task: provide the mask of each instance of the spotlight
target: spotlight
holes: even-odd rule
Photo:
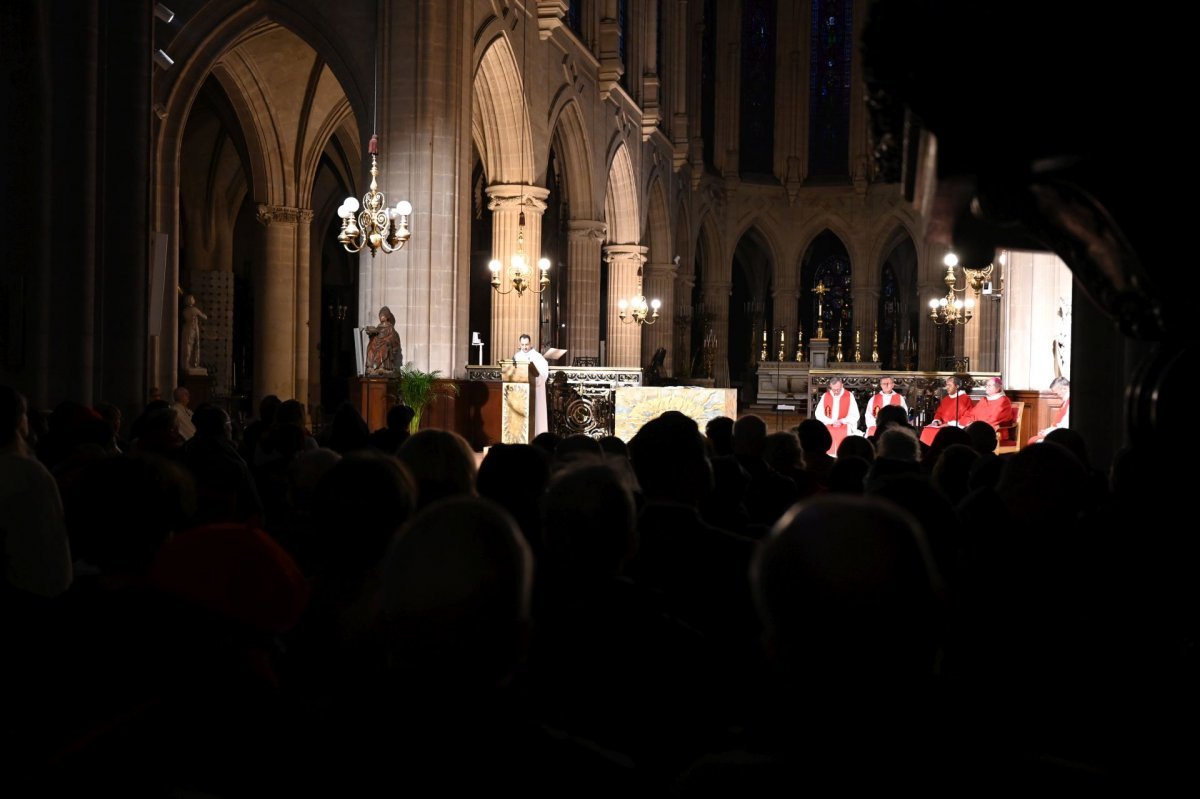
[[[157,18],[165,23],[171,23],[175,15],[173,11],[168,8],[161,3],[156,3],[154,13]]]
[[[162,69],[166,70],[173,66],[174,61],[161,49],[157,49],[153,56],[154,63]]]

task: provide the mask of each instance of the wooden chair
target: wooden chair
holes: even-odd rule
[[[1015,452],[1021,448],[1025,440],[1023,430],[1024,401],[1012,401],[1012,405],[1014,412],[1014,421],[1008,425],[1002,425],[998,430],[1008,430],[1011,440],[1008,444],[997,445],[996,455]]]

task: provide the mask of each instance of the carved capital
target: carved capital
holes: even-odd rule
[[[257,204],[256,220],[263,225],[267,226],[274,222],[278,222],[293,225],[302,223],[307,224],[312,222],[313,216],[313,210],[263,204]]]
[[[631,263],[640,266],[647,261],[646,255],[648,247],[638,245],[622,244],[614,244],[604,247],[604,261],[608,263],[615,263],[620,262]]]
[[[602,242],[607,232],[607,224],[601,221],[585,220],[573,220],[568,223],[568,236],[572,239],[589,239],[598,242]]]
[[[544,212],[547,206],[545,201],[549,194],[549,190],[541,187],[522,184],[494,184],[486,188],[485,192],[489,198],[488,209],[494,211],[525,211],[540,214]]]

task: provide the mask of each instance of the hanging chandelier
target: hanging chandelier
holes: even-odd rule
[[[622,297],[618,302],[618,315],[621,321],[628,324],[636,322],[643,325],[653,325],[658,319],[660,315],[661,301],[656,298],[648,302],[643,293],[642,283],[643,269],[639,266],[637,274],[638,281],[637,294],[627,300]]]
[[[508,273],[502,276],[502,263],[494,258],[488,263],[491,274],[491,286],[499,294],[504,295],[516,292],[519,298],[527,291],[538,295],[547,288],[550,282],[548,271],[550,267],[550,260],[544,257],[538,260],[538,267],[540,271],[540,278],[535,288],[530,281],[531,269],[526,257],[524,247],[525,215],[521,210],[518,221],[517,251],[512,256]],[[508,285],[508,288],[502,289],[501,285]]]
[[[343,222],[337,239],[348,252],[359,253],[365,246],[369,249],[373,258],[378,250],[388,255],[402,248],[411,236],[407,223],[413,208],[408,201],[402,200],[393,207],[387,207],[385,195],[378,190],[377,176],[378,134],[373,134],[369,143],[369,153],[371,157],[370,186],[361,203],[354,197],[347,197],[336,212]]]

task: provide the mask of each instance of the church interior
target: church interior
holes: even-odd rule
[[[0,268],[0,381],[47,414],[62,402],[115,407],[128,423],[179,386],[223,410],[239,431],[261,417],[264,399],[297,400],[309,433],[332,429],[342,405],[355,405],[374,433],[385,424],[388,363],[453,384],[413,429],[455,429],[477,454],[501,444],[501,367],[528,333],[537,351],[562,351],[550,374],[585,372],[646,385],[737,391],[733,415],[762,415],[773,433],[801,423],[833,376],[868,397],[882,374],[936,405],[946,375],[967,375],[978,394],[993,376],[1019,408],[1016,451],[1062,407],[1051,383],[1070,380],[1071,425],[1101,475],[1121,474],[1136,505],[1095,524],[1106,554],[1080,565],[1066,543],[1046,544],[1065,517],[1051,500],[1008,511],[1026,532],[1016,537],[1072,575],[1050,590],[1009,596],[1017,616],[1058,599],[1027,640],[1052,665],[991,694],[980,683],[1008,679],[1015,654],[971,670],[994,643],[973,636],[950,660],[966,686],[948,717],[971,726],[1029,687],[1017,704],[1047,724],[1019,760],[999,757],[1001,738],[937,774],[978,789],[985,769],[1013,767],[997,784],[1037,781],[1077,788],[1109,787],[1157,762],[1156,779],[1179,765],[1188,743],[1156,729],[1142,740],[1117,725],[1160,723],[1143,698],[1194,711],[1196,654],[1195,545],[1160,530],[1120,543],[1149,519],[1186,519],[1180,400],[1197,328],[1187,321],[1184,214],[1175,182],[1187,172],[1181,106],[1150,87],[1184,74],[1172,22],[1078,3],[958,3],[941,0],[196,0],[48,3],[21,0],[2,8],[4,207],[15,228]],[[637,784],[697,795],[761,786],[782,774],[729,761],[683,770],[719,736],[691,742],[714,717],[736,718],[747,695],[722,690],[710,717],[689,706],[650,726],[679,745],[660,759],[645,754],[649,740],[596,736],[609,749],[628,739]],[[609,764],[563,752],[522,728],[529,752],[485,760],[508,776],[542,756],[556,779],[629,787]],[[883,737],[905,732],[872,701],[909,717],[920,713],[871,689],[840,707],[882,718],[862,751],[917,781],[928,764],[906,746],[902,764],[883,755]],[[54,755],[74,773],[127,755],[112,738]],[[1000,571],[1014,554],[989,538],[979,585],[1004,586]],[[585,433],[614,432],[615,405],[587,401]],[[967,622],[1010,634],[999,602],[977,602]],[[856,736],[828,696],[812,705],[834,736]],[[990,506],[958,506],[962,527],[994,532]],[[713,614],[714,639],[729,644],[734,599]],[[172,786],[206,784],[197,771],[171,771]],[[435,739],[454,735],[422,704]],[[231,765],[212,782],[237,796]],[[827,755],[854,774],[861,765],[841,750]],[[329,631],[307,627],[299,652]],[[1057,623],[1080,648],[1050,638]],[[6,724],[6,745],[23,731]]]

